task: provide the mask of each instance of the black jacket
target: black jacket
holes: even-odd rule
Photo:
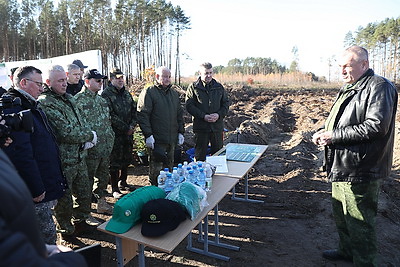
[[[336,118],[332,135],[332,144],[326,147],[325,158],[329,181],[365,182],[386,177],[389,175],[392,165],[394,138],[396,113],[398,96],[397,91],[393,84],[383,77],[374,74],[373,70],[369,69],[360,79],[355,87],[344,101]]]
[[[29,99],[17,90],[13,88],[9,90],[8,94],[15,98],[18,97],[21,99],[21,106],[16,107],[4,110],[4,113],[16,113],[22,110],[30,109],[32,113],[33,119],[34,132],[30,133],[22,131],[12,131],[11,136],[13,142],[7,147],[4,150],[15,166],[21,176],[27,185],[33,197],[38,197],[46,190],[45,197],[42,202],[59,199],[64,193],[67,186],[67,182],[62,172],[59,151],[55,137],[44,113],[31,98]]]
[[[224,117],[227,115],[229,108],[229,98],[223,86],[214,79],[205,88],[200,78],[198,80],[190,85],[189,86],[186,93],[186,109],[193,117],[193,132],[222,132],[224,127],[223,122]],[[206,122],[204,118],[206,114],[218,113],[219,118],[215,123]]]
[[[86,266],[86,262],[82,256],[75,252],[59,253],[47,258],[45,244],[42,239],[36,220],[36,216],[30,193],[23,181],[19,176],[4,152],[0,150],[0,245],[0,266],[41,266],[45,267],[50,266],[55,266],[64,267],[68,266],[81,267]]]

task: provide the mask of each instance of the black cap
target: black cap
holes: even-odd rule
[[[176,229],[180,223],[186,219],[185,211],[179,203],[168,199],[161,199],[149,200],[142,208],[141,214],[142,224],[141,232],[143,236],[155,237],[163,235],[169,231]]]
[[[118,68],[113,68],[110,73],[110,78],[114,78],[113,77],[119,78],[123,76],[124,75],[122,71]]]
[[[91,69],[87,71],[86,71],[84,75],[84,78],[87,79],[95,78],[96,79],[107,79],[107,76],[102,75],[97,69]]]
[[[83,65],[82,61],[78,59],[75,60],[71,63],[74,64],[78,66],[82,69],[89,67],[84,65]]]

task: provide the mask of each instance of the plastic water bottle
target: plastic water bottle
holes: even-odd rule
[[[200,168],[199,171],[198,184],[201,188],[205,190],[206,188],[206,173],[205,173],[203,168]]]
[[[189,181],[189,182],[194,184],[196,180],[196,178],[195,178],[193,170],[189,170],[187,181]]]
[[[193,165],[192,167],[193,173],[196,178],[196,182],[197,181],[199,173],[199,170],[197,169],[197,165]]]
[[[187,166],[184,173],[185,180],[189,180],[189,172],[193,169],[189,166]]]
[[[161,170],[159,175],[157,179],[158,187],[164,190],[166,185],[166,177],[167,179],[165,172],[166,171]]]
[[[167,194],[168,193],[173,190],[174,186],[174,182],[172,178],[172,174],[171,173],[167,173],[166,178],[165,186],[164,190]]]
[[[211,178],[212,176],[212,171],[211,167],[209,163],[206,163],[205,166],[206,178]]]
[[[205,182],[205,189],[207,192],[211,191],[212,183],[212,177],[206,177]]]
[[[164,172],[167,174],[170,173],[169,170],[169,168],[164,168]]]
[[[180,182],[183,182],[184,180],[184,171],[183,166],[180,162],[178,165],[177,172],[179,176],[180,180]]]
[[[198,169],[203,168],[203,164],[200,160],[198,163],[197,161],[197,165]]]
[[[179,177],[177,169],[174,168],[172,175],[173,187],[175,188],[180,182],[180,177]]]

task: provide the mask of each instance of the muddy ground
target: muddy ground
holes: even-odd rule
[[[335,248],[338,240],[331,212],[330,186],[321,170],[321,151],[310,140],[313,133],[324,121],[338,89],[310,89],[290,90],[239,88],[227,86],[232,103],[226,122],[226,142],[236,142],[269,145],[267,150],[249,173],[249,193],[251,198],[261,200],[265,203],[247,203],[230,200],[230,193],[220,202],[220,229],[222,241],[241,247],[239,252],[213,247],[209,250],[231,257],[229,263],[186,251],[186,239],[170,254],[164,253],[147,248],[145,253],[147,266],[353,266],[344,262],[332,263],[321,258],[321,252],[326,249]],[[381,191],[377,223],[377,229],[379,245],[379,266],[400,266],[400,143],[396,141],[393,171],[389,179],[384,180]],[[102,266],[116,266],[115,240],[112,236],[94,230],[79,239],[75,244],[66,244],[74,248],[100,242],[102,248]],[[147,166],[137,165],[130,168],[129,182],[137,186],[147,185]],[[186,117],[188,128],[184,150],[193,144],[190,129],[190,118]],[[93,215],[102,221],[108,220],[111,216],[96,214],[93,203]],[[136,257],[126,266],[138,266]],[[243,183],[238,183],[237,193],[243,192]],[[110,203],[115,201],[111,198],[107,198]],[[399,134],[399,122],[396,134]]]

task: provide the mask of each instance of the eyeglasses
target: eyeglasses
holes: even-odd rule
[[[43,82],[39,82],[32,80],[28,78],[25,78],[25,80],[33,82],[40,87],[42,87],[44,83]]]

